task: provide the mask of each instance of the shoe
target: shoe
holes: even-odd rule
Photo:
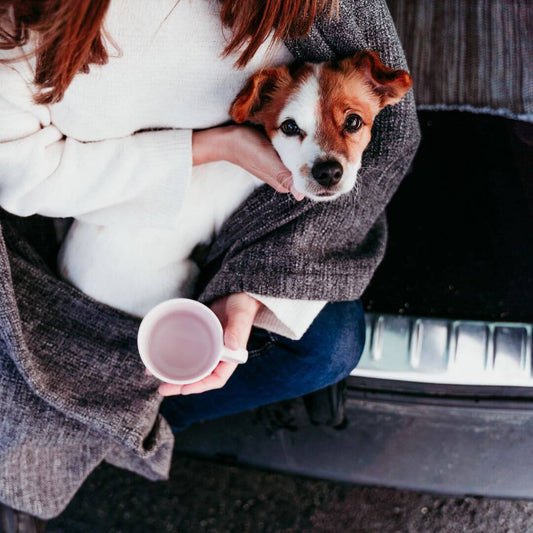
[[[46,522],[36,517],[20,511],[18,511],[0,503],[0,533],[44,533]]]

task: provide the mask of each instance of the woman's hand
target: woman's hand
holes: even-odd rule
[[[193,132],[192,150],[193,154],[193,165],[197,165],[210,162],[223,160],[238,165],[266,183],[280,193],[291,193],[292,181],[292,174],[284,165],[266,135],[260,131],[252,127],[244,125],[230,125]],[[295,193],[296,200],[304,199],[302,194]]]
[[[236,293],[218,299],[211,304],[211,308],[220,320],[224,331],[224,345],[231,349],[246,349],[247,343],[254,320],[262,304],[258,301],[245,293]],[[158,392],[164,396],[195,394],[210,390],[222,388],[226,383],[237,367],[236,363],[220,362],[211,375],[195,383],[184,385],[177,385],[166,383],[159,386]]]

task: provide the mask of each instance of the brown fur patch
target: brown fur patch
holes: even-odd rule
[[[292,68],[282,67],[261,71],[252,77],[237,98],[231,109],[232,118],[238,122],[248,121],[263,126],[267,134],[271,139],[279,126],[279,116],[289,99],[309,77],[313,71],[312,65],[304,64]],[[244,111],[249,108],[249,112]]]
[[[318,142],[326,152],[334,152],[353,162],[359,160],[371,137],[371,130],[375,117],[383,107],[397,103],[411,86],[411,78],[407,72],[386,67],[375,52],[360,52],[344,60],[325,63],[321,66],[319,82],[320,92],[320,112],[318,134]],[[351,114],[358,114],[364,123],[357,132],[351,133],[344,131],[345,120]]]
[[[291,96],[295,94],[306,80],[312,75],[313,67],[308,64],[304,64],[290,72],[290,78],[285,85],[278,88],[270,95],[270,99],[262,108],[257,117],[260,122],[264,127],[267,135],[271,138],[279,126],[279,117]]]
[[[352,57],[341,61],[341,64],[345,64],[350,68],[358,70],[365,78],[369,86],[379,98],[381,107],[398,103],[403,97],[412,85],[412,79],[408,72],[400,69],[393,69],[388,67],[382,63],[377,53],[372,51],[358,52]]]
[[[380,110],[379,100],[368,88],[363,77],[356,72],[335,68],[330,64],[326,64],[321,68],[319,81],[320,101],[320,113],[317,140],[325,152],[338,154],[351,162],[357,161],[370,141],[370,133],[374,118]],[[346,117],[351,114],[358,114],[364,123],[356,133],[349,133],[343,130]]]

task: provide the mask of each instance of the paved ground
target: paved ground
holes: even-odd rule
[[[62,515],[48,524],[48,533],[115,532],[139,533],[158,532],[260,533],[264,532],[319,533],[533,533],[533,502],[474,498],[454,499],[425,494],[378,488],[367,488],[227,466],[190,458],[176,457],[169,482],[151,483],[135,475],[104,465],[93,474]]]

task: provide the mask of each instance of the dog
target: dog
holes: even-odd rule
[[[292,174],[294,191],[315,202],[333,201],[355,188],[364,150],[370,142],[373,120],[384,107],[399,103],[411,86],[411,77],[406,71],[387,68],[375,52],[363,51],[345,59],[317,64],[301,63],[260,70],[250,77],[231,105],[230,116],[235,123],[253,125],[263,129],[283,162]],[[190,255],[199,243],[209,243],[225,221],[262,181],[235,165],[222,161],[195,166],[192,180],[184,200],[175,229],[168,230],[99,226],[74,220],[60,249],[58,261],[59,270],[63,278],[94,299],[141,318],[155,305],[166,299],[191,296],[199,268]]]

